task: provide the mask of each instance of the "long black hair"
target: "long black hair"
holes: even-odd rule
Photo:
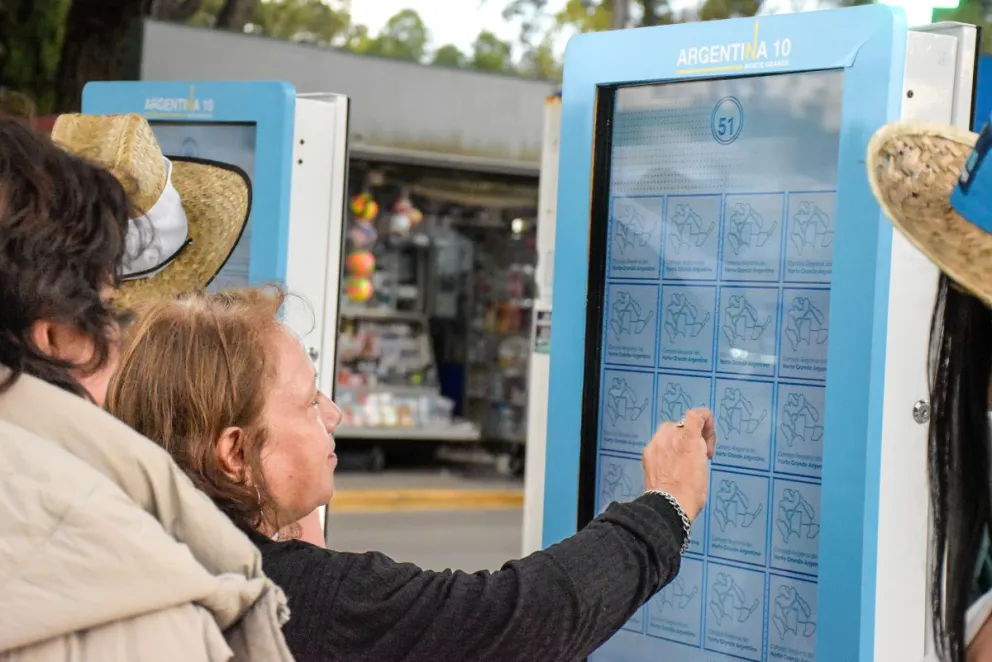
[[[932,417],[929,430],[929,477],[933,530],[931,562],[931,605],[937,654],[944,662],[962,662],[965,658],[965,615],[971,601],[973,584],[990,523],[990,455],[989,396],[992,373],[992,311],[978,299],[955,286],[948,277],[942,275],[932,318],[929,356]]]

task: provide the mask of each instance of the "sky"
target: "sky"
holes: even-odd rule
[[[502,20],[502,12],[507,0],[351,0],[351,14],[353,23],[367,25],[371,34],[376,34],[390,17],[404,9],[413,9],[420,15],[430,32],[432,49],[447,44],[455,44],[465,53],[471,52],[473,41],[482,30],[489,30],[505,41],[515,42],[519,35],[519,26]],[[566,0],[549,0],[549,11],[556,12],[565,5]]]

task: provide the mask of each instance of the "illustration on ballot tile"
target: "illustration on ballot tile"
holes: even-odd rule
[[[711,219],[706,221],[693,209],[692,205],[687,202],[674,204],[674,212],[669,214],[669,231],[668,238],[673,252],[677,255],[687,248],[692,247],[702,247],[716,229],[716,221]]]
[[[781,414],[779,427],[780,433],[779,439],[789,447],[805,444],[809,442],[821,442],[823,435],[823,427],[820,410],[809,401],[804,393],[800,391],[792,391],[787,394]]]
[[[741,389],[733,386],[729,386],[724,389],[719,405],[719,427],[728,438],[735,434],[740,435],[752,435],[764,421],[768,414],[767,410],[763,408],[756,408],[752,403],[743,393]]]
[[[746,249],[753,247],[761,248],[771,239],[776,236],[775,231],[778,226],[778,220],[773,218],[767,220],[747,202],[737,202],[728,212],[728,217],[726,234],[728,242],[735,255],[739,255]]]
[[[711,588],[709,606],[709,612],[718,625],[725,625],[731,622],[744,623],[752,618],[760,605],[760,601],[757,597],[748,596],[729,573],[723,572],[717,572],[716,580]]]
[[[690,409],[701,407],[711,408],[710,401],[711,378],[707,376],[698,376],[663,372],[658,375],[658,423],[667,421],[676,422],[682,420]]]
[[[617,201],[615,205],[614,216],[615,229],[614,234],[616,251],[621,255],[636,248],[647,246],[652,234],[652,229],[636,206],[632,201]]]
[[[823,345],[828,341],[828,329],[826,317],[808,296],[794,296],[790,309],[786,315],[785,328],[785,335],[793,351],[799,351],[802,346]]]
[[[616,339],[620,340],[625,335],[642,335],[646,330],[651,331],[648,326],[653,318],[654,309],[644,309],[639,302],[632,297],[629,291],[621,290],[616,292],[610,315],[610,326]]]
[[[818,536],[820,528],[814,508],[797,489],[785,488],[782,493],[776,520],[776,524],[784,542],[788,543],[794,538],[814,539]]]
[[[722,532],[726,532],[728,528],[739,528],[746,529],[753,526],[763,509],[763,503],[752,504],[750,499],[734,479],[722,478],[719,483],[714,499],[713,510],[713,516]]]
[[[736,343],[743,344],[760,340],[772,321],[772,315],[764,313],[760,314],[744,293],[731,295],[727,303],[724,314],[724,321],[722,329],[725,337],[732,345]]]
[[[790,236],[790,240],[797,254],[801,256],[822,249],[831,247],[833,242],[833,228],[832,215],[822,209],[815,201],[803,200],[798,203],[798,208],[791,217],[792,225]]]
[[[637,422],[644,415],[650,401],[650,397],[639,395],[622,374],[612,377],[607,389],[605,409],[612,425],[617,428],[619,421]]]
[[[794,587],[784,584],[779,589],[774,601],[772,613],[772,621],[781,639],[785,639],[790,635],[798,637],[810,638],[814,636],[816,631],[816,623],[812,616],[812,611],[809,604],[802,598]]]
[[[696,338],[706,329],[711,319],[711,314],[707,311],[700,312],[695,302],[691,300],[690,296],[684,292],[674,291],[669,298],[665,311],[664,329],[672,343],[677,343],[679,339]]]
[[[683,419],[688,411],[693,408],[693,399],[691,394],[687,392],[681,383],[673,381],[667,384],[664,391],[661,394],[661,406],[660,413],[663,421],[679,421]]]
[[[631,501],[643,493],[643,474],[641,470],[639,460],[603,455],[600,459],[600,493],[599,512],[605,510],[610,503]]]
[[[699,589],[698,585],[688,585],[679,575],[674,580],[659,593],[655,603],[660,610],[664,610],[666,606],[673,609],[684,610],[698,593]]]

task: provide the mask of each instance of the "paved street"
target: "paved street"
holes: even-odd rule
[[[342,473],[336,477],[336,494],[331,506],[328,541],[332,548],[343,551],[380,551],[399,561],[409,561],[428,569],[496,570],[505,562],[520,556],[522,529],[522,482],[482,472],[473,476],[435,470],[386,472],[380,474]]]

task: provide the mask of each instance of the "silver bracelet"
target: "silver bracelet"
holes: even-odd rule
[[[680,554],[685,553],[689,546],[690,542],[691,523],[686,513],[674,496],[667,492],[659,490],[646,490],[644,494],[656,494],[666,499],[675,510],[681,520],[685,536],[684,541],[680,550]]]

